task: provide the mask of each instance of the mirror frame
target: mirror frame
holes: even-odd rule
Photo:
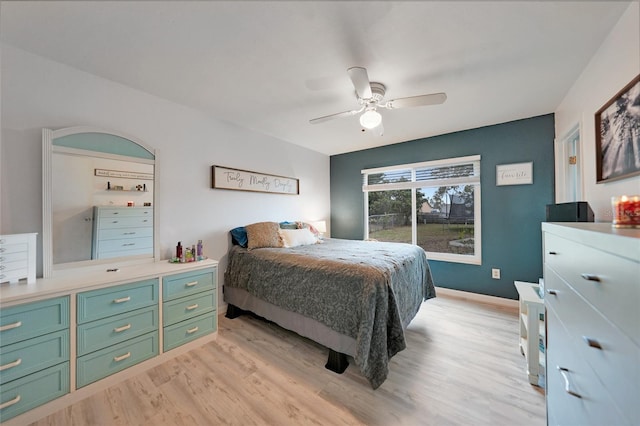
[[[154,149],[137,139],[123,133],[86,126],[77,126],[56,130],[42,129],[43,154],[42,159],[43,181],[42,197],[43,205],[43,233],[42,237],[43,251],[43,278],[50,278],[65,270],[74,270],[97,266],[101,267],[106,264],[131,265],[154,262],[160,259],[159,250],[158,216],[157,212],[158,194],[158,151]],[[136,257],[128,259],[125,257],[105,259],[96,259],[57,264],[53,265],[53,213],[52,209],[53,191],[52,183],[53,171],[54,140],[66,136],[84,133],[98,133],[116,136],[130,141],[152,154],[154,158],[153,201],[153,253],[151,257]]]

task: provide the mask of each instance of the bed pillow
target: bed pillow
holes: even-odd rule
[[[298,229],[299,227],[297,222],[292,222],[286,221],[284,222],[280,222],[279,227],[280,225],[280,229]]]
[[[281,229],[280,232],[283,241],[284,247],[295,247],[304,245],[308,245],[317,243],[317,237],[307,228],[302,229]]]
[[[283,247],[282,239],[279,233],[279,224],[276,222],[260,222],[245,226],[248,238],[248,243],[247,248],[249,249],[265,247]]]
[[[230,232],[232,239],[232,243],[240,246],[246,248],[248,244],[248,239],[247,232],[245,227],[241,226],[233,229]]]

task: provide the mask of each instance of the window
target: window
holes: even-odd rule
[[[426,251],[428,259],[475,264],[481,264],[480,179],[480,155],[419,163],[363,170],[363,190],[365,197],[365,237],[381,241],[402,242],[418,245]]]

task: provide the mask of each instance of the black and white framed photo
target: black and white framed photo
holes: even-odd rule
[[[595,114],[596,159],[597,183],[601,183],[626,178],[640,174],[640,75],[638,75],[599,110]]]

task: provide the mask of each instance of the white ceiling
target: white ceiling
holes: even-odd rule
[[[0,5],[0,34],[2,42],[169,100],[201,110],[206,114],[329,155],[342,153],[514,120],[553,112],[630,2],[626,1],[419,1],[193,1],[112,1],[3,1]],[[363,132],[355,116],[314,125],[309,124],[309,119],[358,107],[346,69],[353,66],[367,67],[370,79],[387,85],[387,99],[445,91],[449,97],[443,105],[382,111],[385,134],[381,138],[370,131]]]

